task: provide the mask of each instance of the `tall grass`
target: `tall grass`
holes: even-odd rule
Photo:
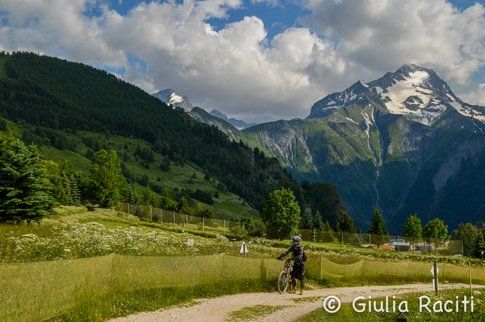
[[[117,316],[148,309],[153,309],[185,301],[191,298],[202,296],[213,296],[244,291],[257,291],[268,290],[269,285],[274,285],[280,263],[275,260],[268,260],[220,255],[203,256],[156,257],[109,255],[94,258],[45,262],[0,264],[0,273],[2,277],[0,281],[0,321],[35,321],[53,318],[80,320],[97,320],[113,316]]]
[[[191,299],[214,297],[230,294],[235,294],[243,292],[268,291],[274,291],[274,281],[248,281],[230,281],[222,283],[207,284],[181,288],[182,287],[161,288],[163,287],[144,289],[128,289],[123,286],[113,286],[108,293],[103,296],[97,296],[90,292],[79,292],[76,297],[76,304],[73,309],[65,313],[50,320],[54,321],[103,321],[107,318],[126,316],[133,313],[140,312],[157,310],[166,307],[183,303],[190,303]]]
[[[431,279],[431,263],[404,261],[400,262],[394,261],[382,261],[363,259],[356,260],[346,256],[339,261],[335,255],[329,257],[321,255],[312,257],[308,264],[308,273],[314,279],[326,285],[340,286],[347,285],[372,284],[392,284],[416,282],[424,282],[429,283]],[[473,283],[485,284],[485,269],[481,268],[472,268],[446,263],[438,263],[439,274],[438,275],[440,282],[457,282],[468,283],[470,279],[470,273]]]

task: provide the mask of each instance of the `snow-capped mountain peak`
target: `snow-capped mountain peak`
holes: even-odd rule
[[[164,89],[166,90],[161,90],[153,94],[153,96],[157,98],[163,102],[174,107],[175,108],[181,108],[187,112],[192,110],[194,106],[192,104],[187,97],[177,94],[174,90],[170,89]]]
[[[317,118],[327,115],[332,109],[348,107],[355,104],[365,106],[370,105],[381,106],[389,113],[403,116],[426,125],[431,125],[449,109],[454,109],[461,114],[485,122],[485,107],[470,105],[460,100],[451,90],[447,84],[430,69],[413,64],[409,64],[401,67],[394,72],[387,73],[382,77],[369,83],[357,82],[342,92],[332,93],[313,105],[309,118]]]

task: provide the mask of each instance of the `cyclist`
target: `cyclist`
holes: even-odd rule
[[[300,285],[301,287],[300,294],[303,294],[304,282],[304,277],[305,269],[304,264],[306,261],[306,255],[303,249],[302,240],[300,236],[293,236],[292,239],[291,244],[288,250],[281,254],[278,258],[278,260],[282,260],[286,256],[291,253],[292,257],[293,265],[291,273],[291,290],[296,293],[296,286],[297,280],[300,280]]]

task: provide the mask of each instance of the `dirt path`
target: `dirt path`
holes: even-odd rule
[[[208,299],[197,300],[195,305],[183,307],[176,307],[158,311],[140,313],[113,320],[117,322],[134,321],[175,321],[179,322],[210,321],[225,321],[230,313],[248,307],[253,307],[257,305],[274,306],[283,306],[285,307],[265,316],[257,318],[256,321],[292,321],[310,312],[322,307],[323,297],[334,295],[339,297],[342,303],[351,302],[356,296],[371,296],[375,298],[387,295],[391,296],[417,292],[429,292],[433,290],[430,284],[411,284],[407,285],[349,287],[341,288],[307,290],[304,295],[269,293],[251,293],[231,295]],[[441,289],[450,289],[467,288],[464,284],[441,285]],[[479,285],[473,288],[480,288]]]

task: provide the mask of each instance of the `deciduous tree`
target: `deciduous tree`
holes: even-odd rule
[[[289,238],[291,234],[296,233],[301,219],[300,214],[300,208],[293,193],[290,189],[281,189],[279,190],[274,190],[269,196],[263,208],[262,214],[262,218],[265,223],[267,228],[267,232],[270,237],[276,237],[280,239],[285,238]]]

